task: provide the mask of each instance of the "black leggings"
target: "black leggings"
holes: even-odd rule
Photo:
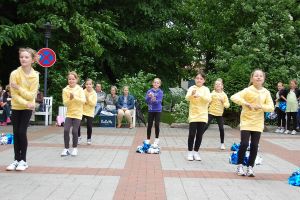
[[[249,139],[251,135],[251,139],[250,152],[248,166],[250,166],[254,167],[255,161],[257,154],[258,150],[258,146],[261,134],[261,132],[252,131],[242,130],[241,133],[241,140],[240,147],[238,153],[238,164],[243,164],[244,159],[249,143]]]
[[[69,133],[72,126],[72,134],[73,148],[76,148],[78,144],[78,130],[81,120],[79,119],[72,118],[66,117],[64,125],[64,144],[66,149],[69,149],[69,144],[70,138]]]
[[[26,162],[26,156],[28,144],[27,135],[27,130],[29,123],[30,118],[32,114],[32,110],[12,110],[12,114],[11,118],[13,127],[14,139],[14,149],[15,157],[14,155],[15,160],[20,161],[22,160]]]
[[[297,112],[288,112],[286,113],[287,115],[287,130],[293,131],[291,130],[296,130],[297,126]],[[291,118],[293,118],[293,125],[291,129],[291,126]]]
[[[224,143],[224,121],[223,116],[216,116],[209,114],[208,117],[208,123],[206,124],[205,131],[207,130],[210,124],[214,117],[216,119],[219,129],[220,135],[220,139],[221,143]]]
[[[286,126],[286,113],[277,107],[276,106],[275,112],[276,110],[277,118],[277,127],[283,127],[285,130]]]
[[[91,117],[83,115],[82,120],[83,122],[85,117],[87,120],[87,139],[91,139],[92,133],[92,127],[93,117]],[[81,137],[81,127],[79,124],[78,133],[78,137]]]
[[[160,124],[160,118],[161,112],[148,112],[148,118],[147,135],[147,139],[150,140],[151,136],[151,130],[153,125],[153,121],[155,121],[155,137],[158,138],[159,138],[159,134],[160,130],[159,126]]]
[[[189,128],[188,145],[188,151],[192,151],[194,146],[194,151],[198,152],[202,141],[202,137],[205,130],[206,123],[204,122],[192,122],[189,124]],[[195,136],[196,136],[196,140],[195,140]],[[195,146],[194,143],[194,141],[195,142]]]

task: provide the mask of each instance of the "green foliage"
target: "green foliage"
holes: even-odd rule
[[[175,104],[173,108],[173,111],[172,115],[175,120],[175,122],[180,123],[186,123],[188,122],[189,108],[188,103],[184,98],[180,98],[182,99],[178,102],[180,103]]]
[[[129,90],[130,94],[134,96],[136,100],[138,100],[139,103],[141,107],[141,109],[145,111],[147,109],[147,105],[145,101],[145,97],[146,91],[152,87],[152,80],[157,76],[154,74],[148,73],[142,72],[144,71],[139,71],[138,73],[133,76],[130,76],[126,74],[122,79],[118,80],[119,92],[119,94],[122,94],[122,88],[125,86],[129,86]]]

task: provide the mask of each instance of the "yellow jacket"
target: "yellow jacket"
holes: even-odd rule
[[[63,99],[63,103],[67,108],[67,110],[66,117],[71,118],[80,119],[80,120],[82,119],[83,111],[83,105],[86,101],[85,95],[83,89],[78,85],[77,85],[73,88],[69,87],[69,85],[64,88],[62,93]],[[70,99],[70,93],[73,93],[74,97],[71,101]]]
[[[243,130],[262,132],[263,132],[264,126],[264,112],[270,112],[274,111],[274,105],[269,91],[265,88],[258,90],[253,86],[251,86],[233,95],[230,99],[235,103],[242,106],[242,110],[240,118],[240,129]],[[259,105],[263,108],[255,110],[252,110],[247,106],[244,104],[248,103],[256,105]]]
[[[10,90],[12,98],[11,102],[12,106],[12,109],[17,110],[24,110],[28,109],[27,104],[31,103],[35,105],[35,98],[36,98],[39,85],[39,75],[37,71],[35,71],[32,67],[30,74],[26,74],[23,70],[22,67],[18,67],[17,69],[10,73],[10,83],[14,83],[18,85],[19,89],[17,90],[11,87]]]
[[[199,87],[195,85],[189,88],[186,95],[186,100],[189,101],[189,122],[203,122],[207,123],[208,119],[208,106],[211,100],[211,96],[210,92],[208,88],[204,86]],[[196,94],[192,96],[192,91],[195,90],[196,90]]]
[[[97,101],[97,95],[94,89],[90,92],[87,91],[87,89],[84,89],[84,93],[86,98],[86,101],[84,105],[83,106],[83,115],[91,117],[94,117],[95,108]]]
[[[229,108],[230,104],[227,95],[223,91],[221,92],[216,92],[214,89],[211,94],[212,101],[211,102],[209,108],[209,114],[216,116],[222,116],[224,111],[224,108]],[[220,101],[223,100],[223,103]]]

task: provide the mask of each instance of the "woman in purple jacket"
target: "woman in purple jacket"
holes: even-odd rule
[[[155,121],[155,140],[153,146],[158,146],[159,144],[159,134],[160,128],[159,130],[160,116],[162,111],[162,107],[163,91],[159,88],[161,84],[161,80],[159,78],[155,78],[152,83],[153,87],[147,91],[146,96],[145,98],[148,105],[148,121],[147,134],[147,138],[146,143],[150,143],[151,134],[151,130],[153,125],[153,121]]]

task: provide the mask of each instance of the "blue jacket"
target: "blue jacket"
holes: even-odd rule
[[[134,97],[132,95],[128,95],[127,100],[127,107],[130,111],[130,109],[134,109]],[[119,96],[117,103],[117,108],[120,109],[123,107],[124,103],[124,95],[120,95],[122,96]]]
[[[147,91],[145,99],[147,104],[148,104],[148,112],[162,112],[162,103],[163,95],[163,91],[159,88],[156,90],[155,90],[152,88]],[[153,102],[149,96],[148,97],[149,93],[153,93],[156,98],[155,102],[154,100]]]

